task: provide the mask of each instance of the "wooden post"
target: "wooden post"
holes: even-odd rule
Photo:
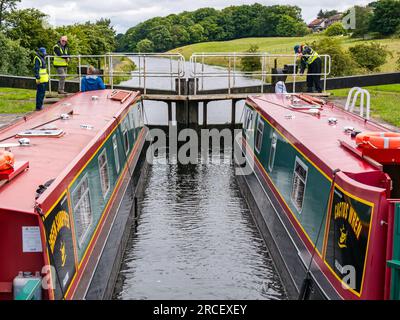
[[[207,125],[207,115],[208,101],[204,101],[203,104],[203,126],[206,127]]]
[[[168,110],[168,121],[169,123],[172,122],[172,102],[170,101],[167,102]]]
[[[233,127],[235,126],[236,118],[236,100],[232,99],[232,103],[231,108],[232,106],[231,115],[231,126]]]

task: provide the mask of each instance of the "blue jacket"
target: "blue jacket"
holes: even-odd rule
[[[82,77],[81,86],[81,90],[82,92],[100,90],[104,90],[105,88],[104,82],[103,81],[100,77],[93,75],[89,75],[83,78]]]

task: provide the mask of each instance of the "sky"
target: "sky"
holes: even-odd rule
[[[129,28],[143,21],[156,16],[165,16],[172,13],[179,13],[183,11],[190,11],[205,7],[212,7],[219,9],[232,5],[251,4],[257,2],[265,5],[286,4],[299,6],[302,10],[303,17],[306,22],[310,22],[317,14],[320,9],[329,10],[335,9],[341,11],[346,9],[354,5],[365,5],[373,0],[339,0],[335,1],[329,0],[237,0],[207,0],[203,1],[183,0],[92,0],[81,0],[77,1],[59,0],[22,0],[19,8],[29,8],[34,7],[49,15],[49,24],[56,26],[70,24],[78,22],[93,21],[102,17],[111,19],[113,25],[118,33],[123,33]]]

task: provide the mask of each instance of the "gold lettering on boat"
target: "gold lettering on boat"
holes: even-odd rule
[[[60,231],[63,227],[70,229],[70,222],[68,213],[63,210],[58,212],[52,224],[48,240],[50,248],[52,253],[54,253],[54,249],[58,235]]]
[[[346,202],[340,202],[336,204],[335,203],[334,214],[334,219],[342,219],[347,220],[347,221],[351,227],[351,228],[355,235],[357,240],[359,239],[362,229],[362,225],[361,220],[355,209],[348,203]]]

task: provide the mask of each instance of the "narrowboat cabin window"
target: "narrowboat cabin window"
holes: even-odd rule
[[[114,157],[115,161],[115,165],[117,173],[119,173],[120,169],[119,155],[118,150],[117,137],[115,134],[112,139],[113,145]]]
[[[127,155],[129,152],[129,143],[128,130],[125,128],[124,127],[123,134],[123,138],[125,154]]]
[[[93,214],[92,214],[90,197],[88,175],[87,177],[87,173],[82,179],[79,184],[75,189],[72,194],[73,210],[75,221],[75,229],[79,247],[81,247],[84,242],[86,238],[93,221]]]
[[[303,206],[305,191],[306,187],[308,167],[297,157],[296,157],[293,176],[293,181],[291,197],[292,201],[299,213],[301,213]]]
[[[258,121],[257,127],[256,138],[255,148],[257,152],[259,152],[261,151],[263,135],[264,127],[264,123],[260,117]]]
[[[270,152],[268,164],[268,168],[270,172],[272,172],[274,167],[275,158],[276,152],[277,143],[278,139],[277,134],[274,132],[272,135]]]
[[[105,198],[110,188],[110,181],[109,176],[108,165],[106,149],[103,149],[98,159],[99,170],[100,176],[101,187],[103,196]]]
[[[253,117],[253,113],[251,109],[249,108],[247,108],[246,111],[247,111],[246,114],[245,129],[248,130],[251,128],[252,121]]]

